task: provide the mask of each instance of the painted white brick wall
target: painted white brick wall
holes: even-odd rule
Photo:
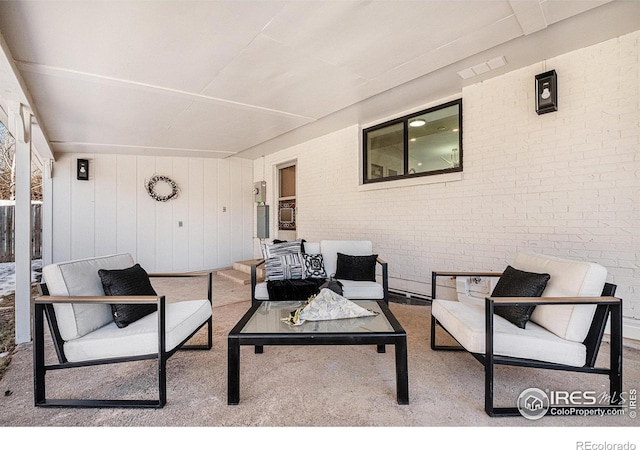
[[[460,181],[399,187],[386,182],[388,188],[371,190],[360,185],[360,127],[355,125],[254,161],[254,180],[267,179],[269,204],[274,205],[275,165],[296,159],[298,166],[298,236],[311,241],[323,239],[371,239],[375,250],[389,262],[390,286],[429,295],[431,270],[503,270],[519,250],[599,262],[609,269],[609,281],[618,284],[617,294],[624,299],[624,315],[628,318],[640,318],[640,63],[640,31],[593,46],[560,56],[463,89],[464,172]],[[541,115],[535,114],[534,75],[553,68],[558,72],[559,111]]]

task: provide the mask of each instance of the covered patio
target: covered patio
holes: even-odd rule
[[[467,354],[435,353],[428,348],[431,272],[441,270],[503,270],[518,250],[600,263],[623,300],[624,386],[628,393],[640,383],[640,216],[637,205],[640,192],[640,3],[629,1],[350,1],[226,1],[0,2],[0,119],[16,140],[15,315],[17,348],[5,377],[0,382],[0,425],[7,427],[387,427],[576,428],[570,440],[630,440],[626,432],[637,424],[629,417],[556,417],[539,421],[487,417],[482,408],[482,366]],[[148,272],[214,271],[214,346],[212,351],[180,354],[169,360],[169,402],[161,411],[45,410],[33,407],[30,167],[35,160],[43,169],[43,264],[128,252]],[[267,349],[264,354],[243,353],[242,400],[236,407],[226,405],[226,335],[251,304],[251,288],[222,276],[237,262],[260,258],[263,243],[300,238],[313,242],[325,239],[368,239],[389,265],[389,288],[395,295],[390,307],[408,333],[410,406],[394,403],[392,355],[365,348],[320,348],[302,353],[287,347]],[[460,106],[459,146],[448,151],[450,167],[422,173],[406,131],[402,151],[369,149],[368,135],[452,103]],[[86,379],[60,380],[61,391],[84,390],[103,378],[117,394],[154,385],[136,365],[90,368]],[[534,379],[555,389],[602,391],[603,381],[594,376],[532,371]],[[528,385],[517,368],[498,371],[497,401],[509,402]],[[556,109],[540,111],[536,77],[553,71],[557,76]],[[181,298],[189,287],[162,285],[170,297]],[[292,191],[283,190],[283,173],[295,173]],[[454,296],[455,280],[439,287]],[[163,181],[155,189],[148,183],[159,175]],[[389,163],[384,151],[403,159]],[[607,358],[607,343],[599,356]]]

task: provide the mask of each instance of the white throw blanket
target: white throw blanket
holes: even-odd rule
[[[378,314],[377,312],[368,310],[329,289],[324,288],[317,295],[313,296],[306,302],[304,306],[291,313],[287,318],[281,319],[290,325],[297,326],[301,325],[306,321],[318,321],[342,319],[350,319],[364,317],[374,316]]]

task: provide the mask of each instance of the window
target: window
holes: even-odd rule
[[[296,166],[294,162],[293,164],[278,168],[279,184],[278,209],[278,229],[282,231],[296,231],[296,225],[295,215],[296,209]]]
[[[363,130],[363,143],[364,183],[376,182],[462,171],[462,99],[451,102],[377,125]]]

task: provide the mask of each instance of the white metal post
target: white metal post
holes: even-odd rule
[[[43,166],[43,196],[42,219],[42,267],[53,263],[53,221],[52,217],[53,213],[53,167],[54,159],[45,159]]]

